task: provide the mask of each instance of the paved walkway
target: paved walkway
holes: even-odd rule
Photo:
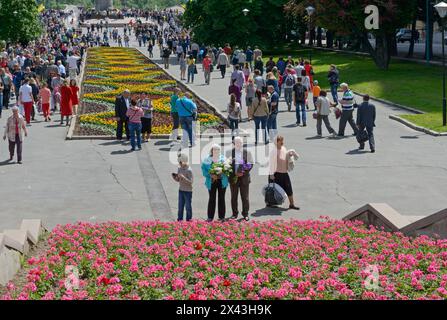
[[[316,218],[321,215],[328,215],[337,219],[369,202],[386,202],[405,215],[428,215],[447,207],[447,198],[444,193],[447,182],[447,139],[434,137],[414,131],[388,118],[390,114],[401,114],[407,112],[397,108],[377,103],[376,154],[357,152],[358,145],[354,136],[335,140],[327,138],[316,139],[316,122],[308,112],[308,127],[295,127],[295,114],[284,111],[277,117],[280,134],[284,135],[288,148],[296,149],[301,156],[295,171],[291,175],[295,191],[295,198],[302,209],[299,213],[287,211],[281,212],[266,211],[260,191],[267,181],[265,176],[253,175],[251,187],[251,203],[256,215],[265,218]],[[189,88],[211,103],[224,114],[228,101],[227,90],[230,80],[230,73],[222,80],[219,71],[213,71],[211,85],[206,86],[200,65],[194,84],[188,84]],[[194,206],[195,211],[205,212],[207,196],[198,166],[193,166],[197,178],[195,183],[196,199]],[[167,158],[163,153],[170,149],[162,141],[156,145],[161,152],[154,153],[154,162],[159,169],[159,174],[165,171],[165,178],[174,168],[166,168]],[[162,179],[172,208],[176,209],[176,190],[169,179]],[[167,71],[179,81],[180,70],[175,57],[171,57],[171,67]],[[162,67],[162,60],[156,47],[153,61]],[[132,38],[131,44],[147,56],[147,48],[139,48],[137,42]],[[338,122],[332,114],[331,121],[334,128],[338,129]],[[254,123],[243,123],[241,128],[252,128]],[[283,100],[279,108],[283,110],[287,107]],[[350,134],[352,129],[348,128],[346,132]],[[323,127],[323,135],[328,134]],[[360,97],[356,97],[357,101],[362,101]],[[323,84],[325,79],[320,79]]]
[[[23,218],[42,218],[50,228],[58,224],[71,223],[78,221],[102,221],[113,220],[124,221],[148,219],[173,220],[177,209],[177,186],[169,175],[177,169],[168,161],[172,147],[168,141],[162,140],[146,144],[141,152],[129,153],[129,146],[113,141],[65,141],[66,127],[59,127],[57,121],[52,123],[36,122],[32,124],[29,137],[25,140],[23,166],[8,162],[7,143],[2,140],[0,144],[0,230],[17,227]],[[302,155],[292,176],[296,201],[303,210],[296,212],[277,210],[265,210],[260,190],[266,181],[266,176],[259,176],[255,168],[251,186],[251,201],[253,218],[259,220],[275,218],[318,218],[321,214],[339,218],[368,202],[386,202],[403,214],[412,215],[426,215],[447,207],[445,192],[447,184],[447,139],[434,137],[419,133],[388,119],[389,114],[402,112],[397,109],[377,104],[378,115],[376,132],[377,154],[359,153],[354,137],[339,140],[315,139],[315,121],[310,119],[306,128],[294,127],[294,113],[281,112],[278,121],[281,134],[285,136],[287,147],[296,149]],[[220,80],[217,72],[213,73],[211,86],[203,86],[204,78],[199,69],[197,81],[189,87],[223,111],[228,99],[226,92],[229,79]],[[195,218],[206,219],[207,194],[199,165],[192,165],[195,176],[193,206]],[[168,71],[175,77],[179,78],[179,66],[172,66]],[[10,110],[4,110],[0,125],[2,129]],[[336,127],[335,119],[331,118],[332,124]]]

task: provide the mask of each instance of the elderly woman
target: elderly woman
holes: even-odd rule
[[[201,167],[203,176],[205,177],[205,184],[208,190],[209,194],[208,208],[207,212],[208,216],[208,222],[213,221],[215,215],[216,203],[216,194],[218,194],[218,213],[219,221],[224,221],[226,208],[225,203],[225,193],[229,183],[227,175],[222,172],[220,174],[215,172],[220,170],[213,170],[213,164],[224,164],[226,160],[224,156],[221,153],[221,147],[216,144],[211,147],[210,154],[203,161]]]
[[[15,106],[12,109],[13,114],[7,119],[6,126],[3,138],[5,141],[7,137],[9,141],[9,149],[10,157],[9,161],[13,161],[14,153],[15,146],[17,149],[17,163],[20,164],[22,163],[22,150],[23,134],[27,136],[26,124],[23,118],[19,113],[19,108]]]
[[[289,209],[299,210],[300,208],[294,205],[293,191],[292,184],[288,172],[292,170],[294,166],[293,161],[298,159],[298,154],[293,150],[288,150],[284,145],[284,138],[278,134],[275,141],[276,147],[270,153],[270,170],[269,180],[274,182],[280,186],[286,193],[288,197],[289,201]]]

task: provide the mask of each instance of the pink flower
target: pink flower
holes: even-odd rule
[[[186,281],[180,278],[175,278],[172,282],[172,288],[175,292],[175,290],[180,290],[184,288],[186,284]]]

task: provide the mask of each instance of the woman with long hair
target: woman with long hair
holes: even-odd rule
[[[228,119],[230,124],[230,128],[232,131],[232,139],[234,139],[236,133],[239,127],[239,121],[241,114],[241,108],[240,103],[236,102],[236,97],[233,93],[230,96],[230,102],[229,102],[227,110],[228,114]]]
[[[267,125],[267,121],[269,113],[268,103],[266,99],[262,94],[262,91],[258,89],[254,98],[252,108],[252,117],[255,123],[255,144],[258,145],[258,134],[260,129],[262,128],[264,136],[264,141],[266,144],[268,143],[267,130],[266,131]]]

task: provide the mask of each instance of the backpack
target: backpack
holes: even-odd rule
[[[294,83],[295,83],[293,75],[289,74],[290,75],[287,75],[285,82],[286,86],[289,87],[293,87]]]
[[[299,101],[304,101],[305,99],[305,87],[301,84],[302,85],[297,85],[295,91],[296,99]]]

